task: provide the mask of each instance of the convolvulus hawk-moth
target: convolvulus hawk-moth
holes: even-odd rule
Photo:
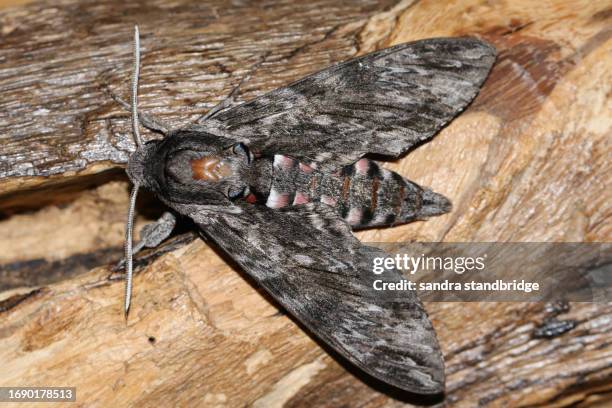
[[[138,31],[136,27],[135,61],[131,107],[134,135],[138,147],[129,159],[127,173],[133,185],[126,237],[127,277],[125,307],[126,317],[130,304],[132,265],[132,221],[137,188],[147,188],[176,213],[187,216],[286,309],[317,336],[362,370],[392,385],[415,393],[434,394],[444,391],[444,364],[433,327],[416,294],[408,291],[389,299],[373,292],[364,278],[371,274],[372,257],[386,255],[380,250],[363,245],[351,234],[352,229],[403,223],[445,213],[452,207],[448,199],[385,169],[364,156],[374,154],[397,158],[413,146],[432,137],[476,96],[495,59],[495,48],[474,38],[438,38],[397,45],[336,65],[238,106],[221,103],[195,124],[174,131],[136,110],[139,60]],[[156,245],[172,232],[175,216],[168,212],[156,223],[144,229],[142,242],[134,249]],[[138,131],[138,123],[165,135],[163,139],[143,143]],[[386,272],[387,280],[396,281],[402,278],[399,271]]]

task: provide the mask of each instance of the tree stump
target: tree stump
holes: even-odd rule
[[[133,24],[139,23],[142,35],[140,108],[177,127],[194,121],[227,95],[249,73],[237,98],[247,100],[337,62],[394,44],[436,36],[476,36],[493,43],[499,51],[496,64],[475,102],[440,134],[388,168],[446,195],[455,203],[451,213],[428,221],[358,233],[361,240],[383,242],[422,241],[609,242],[611,237],[612,195],[610,156],[611,15],[609,1],[510,2],[382,0],[290,2],[142,1],[138,2],[65,0],[59,3],[42,1],[0,9],[0,212],[0,354],[3,363],[0,386],[75,386],[78,406],[398,406],[404,404],[438,403],[453,406],[604,406],[612,400],[611,303],[426,303],[446,360],[447,390],[444,402],[404,395],[365,378],[358,370],[335,359],[242,273],[226,263],[211,244],[195,238],[186,224],[166,245],[139,256],[131,315],[126,323],[122,311],[123,280],[110,268],[120,258],[129,185],[122,169],[133,146],[128,115],[112,97],[128,98]],[[557,337],[534,337],[534,331],[552,316],[576,323],[573,329]],[[137,228],[164,210],[152,196],[139,200]]]

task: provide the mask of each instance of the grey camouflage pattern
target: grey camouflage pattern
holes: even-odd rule
[[[347,218],[351,207],[374,208],[369,224],[364,223],[363,213],[351,226],[384,225],[442,213],[451,209],[448,200],[372,163],[358,160],[369,153],[397,157],[433,135],[470,103],[483,83],[495,59],[495,50],[488,44],[473,38],[440,38],[399,45],[334,66],[244,104],[217,112],[205,121],[169,133],[165,139],[147,143],[131,156],[127,172],[132,181],[150,190],[176,212],[189,217],[271,295],[314,334],[367,373],[399,388],[423,395],[444,393],[444,362],[431,322],[415,293],[406,290],[395,294],[372,291],[372,257],[385,257],[385,252],[361,244],[352,234]],[[312,190],[312,202],[265,205],[275,188],[296,192],[309,178],[290,170],[281,178],[271,163],[280,155],[317,170],[312,173],[329,183],[324,190]],[[381,275],[386,282],[396,282],[403,278],[396,270]],[[264,201],[247,201],[254,189],[264,194]],[[323,199],[323,194],[332,194],[341,205],[335,207]],[[344,178],[340,185],[331,176]]]

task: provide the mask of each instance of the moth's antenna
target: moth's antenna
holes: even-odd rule
[[[133,247],[132,249],[133,241],[132,237],[133,231],[133,223],[136,201],[139,185],[135,183],[131,192],[126,229],[125,239],[126,275],[125,293],[124,300],[124,313],[126,320],[127,318],[131,301],[132,282],[133,270]]]
[[[133,271],[133,242],[132,238],[135,207],[139,184],[135,182],[131,191],[126,228],[125,242],[126,274],[126,280],[124,300],[124,314],[127,321],[131,300],[131,296]],[[143,144],[139,131],[139,123],[137,106],[138,104],[138,86],[140,59],[140,49],[139,30],[136,24],[134,31],[134,66],[132,80],[131,106],[132,110],[131,114],[133,134],[137,148],[141,147]]]
[[[131,114],[133,134],[136,145],[139,147],[143,145],[142,139],[139,132],[139,122],[137,106],[138,104],[138,84],[139,78],[140,56],[140,47],[139,30],[138,25],[135,25],[134,32],[134,64],[131,88],[132,88],[131,100],[132,116]]]

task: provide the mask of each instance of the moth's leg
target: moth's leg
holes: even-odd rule
[[[240,82],[231,92],[228,96],[219,103],[212,108],[203,116],[196,121],[199,125],[215,115],[219,112],[228,108],[235,103],[235,96],[238,92],[241,85],[244,81],[246,77],[240,81]]]
[[[158,220],[143,227],[140,233],[141,239],[133,248],[133,254],[137,253],[145,247],[150,248],[156,247],[171,234],[176,224],[176,218],[171,212],[164,212]],[[117,269],[122,268],[125,262],[125,257],[116,266]]]
[[[258,61],[240,81],[233,89],[228,96],[219,103],[209,110],[205,115],[198,119],[196,123],[200,124],[213,117],[218,113],[223,110],[227,109],[236,104],[235,97],[238,93],[240,88],[244,83],[250,79],[252,75],[259,67],[265,60],[268,54],[266,54]]]
[[[139,111],[138,113],[139,121],[142,126],[154,132],[162,134],[166,137],[172,128],[155,118],[143,112]],[[129,111],[131,111],[131,105],[115,94],[111,94],[111,97],[124,108]]]

